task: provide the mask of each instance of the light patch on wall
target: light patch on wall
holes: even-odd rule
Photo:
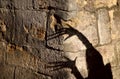
[[[54,32],[55,30],[55,26],[57,23],[57,21],[55,17],[54,16],[53,14],[51,17],[50,15],[51,24],[50,22],[50,27]]]
[[[94,4],[96,8],[105,7],[112,7],[112,6],[116,5],[117,1],[118,0],[95,0],[94,3]]]
[[[6,32],[6,24],[5,26],[4,21],[0,20],[0,31],[5,32]]]

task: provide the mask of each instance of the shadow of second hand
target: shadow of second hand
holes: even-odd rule
[[[66,32],[69,34],[69,37],[73,35],[77,35],[78,39],[82,41],[82,42],[86,47],[86,60],[88,72],[88,78],[86,79],[113,79],[112,76],[111,68],[110,63],[105,66],[103,62],[103,59],[101,55],[92,45],[89,41],[82,33],[70,26],[68,26],[70,27],[65,30],[70,30]]]
[[[112,74],[110,63],[109,63],[106,65],[104,65],[102,56],[101,55],[92,45],[86,37],[80,32],[69,25],[68,24],[69,28],[63,28],[58,30],[58,33],[61,33],[62,31],[62,34],[68,34],[68,36],[65,40],[69,38],[74,35],[76,35],[81,42],[82,40],[82,42],[86,47],[87,48],[86,51],[86,60],[88,72],[88,77],[84,79],[113,79]],[[55,63],[53,63],[58,65],[52,67],[61,67],[57,69],[65,68],[66,68],[66,67],[71,69],[72,71],[72,72],[77,79],[83,79],[83,78],[75,65],[76,64],[71,64],[69,59],[66,59],[70,62],[66,62],[62,63],[64,62]]]

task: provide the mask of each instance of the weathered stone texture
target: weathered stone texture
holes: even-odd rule
[[[48,3],[49,0],[32,0],[33,8],[33,9],[37,9],[38,10],[42,8],[47,8],[49,4],[49,1]]]
[[[20,45],[21,42],[25,43],[30,40],[28,38],[27,40],[27,35],[28,33],[34,37],[35,38],[37,38],[43,40],[44,39],[44,35],[41,34],[44,34],[45,29],[46,27],[45,28],[46,24],[45,25],[46,21],[46,13],[41,11],[22,11],[16,10],[18,11],[15,11],[16,16],[15,17],[15,27],[17,27],[16,31],[18,31],[19,33],[15,33],[15,36],[14,41]],[[19,35],[20,32],[24,35],[21,36]]]
[[[120,58],[120,22],[120,5],[120,0],[0,0],[0,79],[75,79],[74,75],[72,74],[70,69],[63,69],[54,71],[50,70],[54,68],[49,68],[46,66],[50,66],[49,62],[58,61],[62,61],[63,56],[65,56],[73,60],[77,57],[76,64],[77,67],[83,77],[87,77],[88,76],[88,72],[86,58],[86,48],[84,44],[82,42],[77,36],[78,35],[74,35],[66,40],[63,40],[62,37],[66,38],[68,35],[59,36],[48,40],[47,39],[53,37],[50,35],[56,33],[56,31],[57,27],[56,26],[55,28],[56,23],[60,23],[61,21],[61,25],[65,28],[67,27],[67,24],[71,25],[72,27],[82,33],[92,44],[100,53],[102,56],[105,65],[109,63],[112,67],[113,79],[119,79],[120,72],[119,68],[120,64],[119,62]],[[52,22],[52,19],[49,19],[51,15],[49,15],[49,11],[54,10],[55,14],[51,16],[54,18],[54,22]],[[64,50],[64,52],[62,51],[58,51],[58,49]],[[56,18],[56,20],[60,19],[59,21],[55,21]],[[44,36],[47,35],[47,38]],[[46,46],[46,42],[47,40],[47,45]],[[55,24],[50,24],[53,23]]]
[[[0,42],[0,64],[2,63],[6,63],[5,62],[6,57],[5,59],[6,52],[6,47],[4,42]]]
[[[13,0],[12,7],[13,5],[15,9],[23,9],[21,10],[33,9],[33,5],[32,0],[24,0],[26,1],[22,0],[18,0],[20,1],[14,0]]]
[[[120,61],[119,63],[120,57],[120,41],[116,42],[116,46],[115,44],[116,48],[116,56],[118,64],[119,65],[120,65]]]
[[[120,14],[120,11],[118,10],[119,11],[115,11],[114,10],[113,15],[112,21],[113,19],[112,24],[111,30],[113,31],[111,31],[112,35],[112,39],[116,39],[120,38],[120,21],[119,23],[120,19],[120,16],[119,18]]]
[[[1,8],[14,9],[20,9],[24,10],[29,9],[33,9],[32,0],[25,0],[27,1],[22,0],[16,1],[18,0],[11,0],[13,1],[9,0],[1,0],[0,3],[1,6],[0,7]]]
[[[44,39],[44,35],[43,36],[40,32],[39,34],[40,31],[43,32],[43,35],[45,30],[46,20],[46,13],[41,11],[27,11],[15,10],[1,9],[1,14],[0,12],[1,20],[2,18],[5,22],[7,29],[6,35],[7,33],[6,39],[11,42],[14,43],[19,44],[21,47],[21,44],[25,43],[30,39],[27,39],[28,33],[29,31],[30,33],[33,37],[38,38],[42,40]],[[19,34],[23,34],[22,36]],[[40,28],[42,29],[37,29]],[[16,32],[17,30],[17,34]]]
[[[112,75],[113,73],[113,79],[119,79],[120,77],[120,67],[115,67],[111,70],[113,71]]]
[[[115,51],[114,47],[115,49],[114,45],[105,45],[103,46],[97,47],[98,51],[99,51],[103,58],[104,64],[111,63],[111,66],[117,66],[117,58],[115,57],[116,55],[115,56]]]
[[[33,72],[33,71],[29,69],[25,69],[20,67],[17,67],[15,70],[15,79],[45,79],[45,78],[41,76],[41,77],[38,75],[34,73],[36,72]],[[47,79],[47,78],[46,77],[46,79]]]
[[[75,17],[70,19],[70,21],[64,22],[63,21],[63,25],[67,24],[71,25],[76,29],[84,34],[89,40],[93,45],[97,45],[98,43],[97,28],[97,20],[94,14],[90,13],[86,11],[81,11],[77,13]],[[80,47],[81,44],[78,45],[80,46],[78,49],[79,50],[83,48],[84,46],[83,45],[81,46]],[[76,43],[76,47],[78,44],[79,43]],[[92,37],[93,35],[94,33],[94,37]],[[75,44],[75,41],[73,43]],[[74,47],[76,49],[75,45]],[[72,39],[74,40],[76,39]],[[91,33],[88,33],[89,32]],[[79,39],[78,40],[79,42]]]
[[[105,7],[112,7],[112,6],[116,5],[117,1],[118,0],[95,0],[94,3],[94,4],[96,8]]]
[[[20,67],[30,68],[34,70],[37,70],[38,68],[38,62],[37,58],[36,58],[33,56],[29,54],[27,54],[27,52],[22,51],[18,50],[20,49],[14,50],[15,49],[11,47],[13,46],[8,46],[7,49],[7,56],[6,63],[10,64],[11,65],[22,66]]]
[[[64,43],[64,51],[67,52],[74,52],[72,53],[77,52],[78,52],[78,51],[86,49],[84,45],[82,43],[77,37],[78,36],[74,36],[70,38],[65,41],[64,41],[63,45]],[[77,41],[72,41],[75,40]]]
[[[75,56],[79,58],[76,60],[76,65],[78,69],[81,73],[81,74],[84,78],[88,77],[88,72],[86,64],[86,60],[85,56],[77,56]],[[85,54],[85,51],[81,51],[83,52],[79,52],[79,55],[81,54]],[[80,66],[80,64],[81,64],[81,65]]]
[[[0,65],[0,79],[14,79],[14,71],[15,67],[7,65],[2,65],[4,64]]]
[[[117,0],[118,6],[120,9],[120,5],[119,7],[120,3],[120,0]]]
[[[107,10],[108,9],[101,9],[99,10],[98,11],[98,29],[100,41],[100,44],[106,44],[111,42],[111,38],[110,27],[110,21],[109,14]]]

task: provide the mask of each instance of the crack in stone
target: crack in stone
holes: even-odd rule
[[[16,79],[16,74],[15,76],[16,71],[16,67],[14,68],[13,79]]]

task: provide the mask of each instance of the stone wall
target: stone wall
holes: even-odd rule
[[[69,24],[70,25],[75,29],[82,33],[92,44],[100,53],[103,59],[104,65],[108,64],[109,62],[111,65],[112,72],[113,76],[113,79],[119,79],[120,77],[120,65],[119,61],[120,57],[119,51],[120,52],[120,16],[120,0],[64,0],[0,0],[0,79],[75,79],[74,75],[71,74],[70,69],[62,69],[54,71],[50,68],[48,66],[50,65],[49,62],[59,61],[63,60],[64,62],[63,56],[67,57],[72,60],[74,60],[77,56],[76,65],[77,67],[83,77],[87,77],[88,76],[88,72],[86,64],[86,48],[84,44],[78,39],[77,35],[74,35],[69,38],[65,40],[64,40],[68,35],[66,34],[52,38],[51,34],[54,34],[56,29],[60,29],[62,25],[65,28],[67,28]],[[56,26],[57,25],[61,25],[60,27]],[[48,38],[46,37],[51,37],[47,40]],[[46,44],[47,41],[47,46]],[[62,51],[59,50],[64,50]]]

